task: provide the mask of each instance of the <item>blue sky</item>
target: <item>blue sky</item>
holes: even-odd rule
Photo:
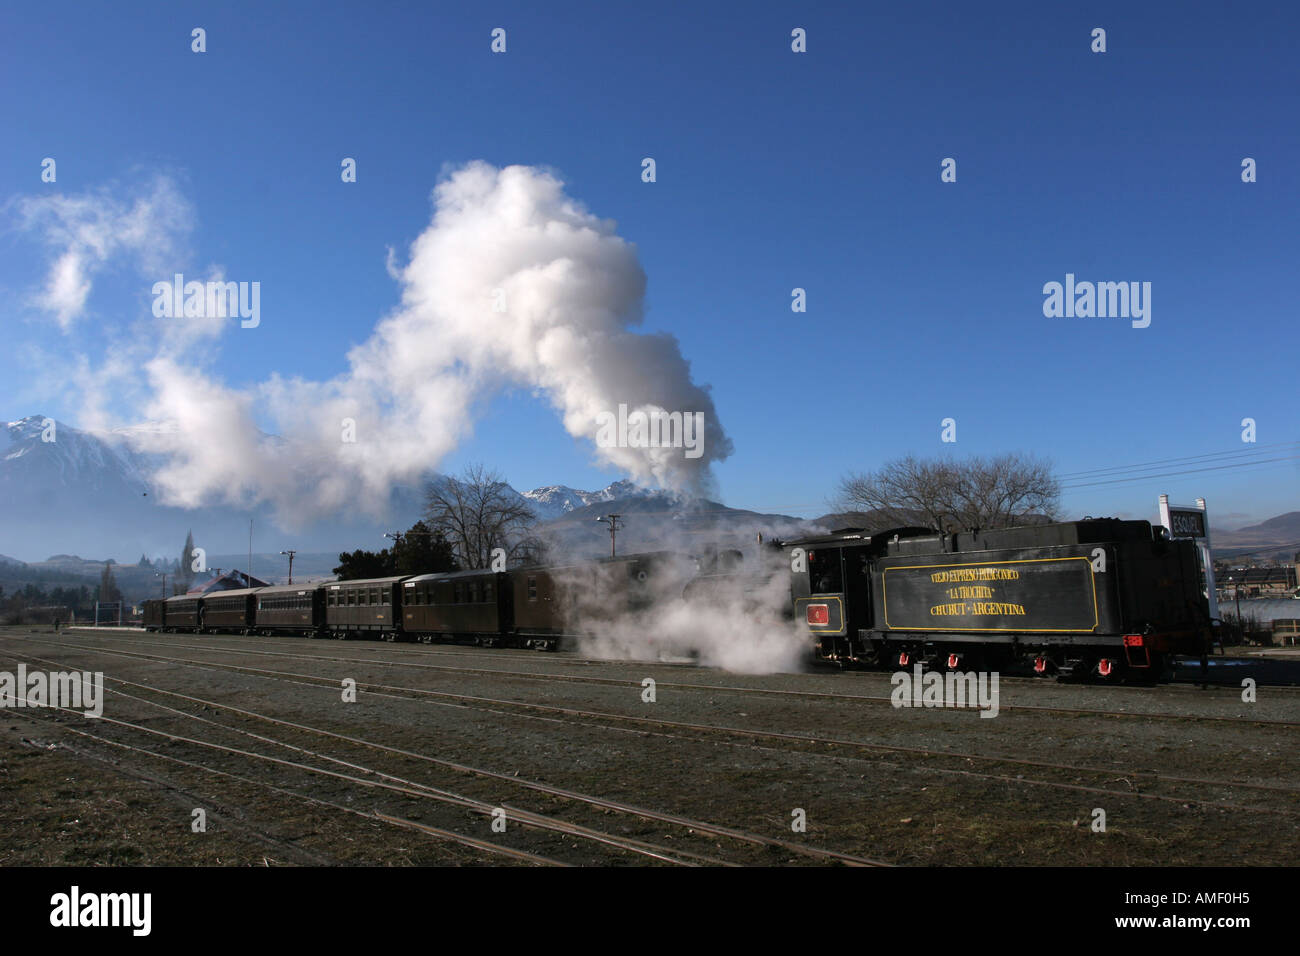
[[[66,332],[31,302],[52,257],[34,232],[14,226],[15,202],[52,193],[129,192],[159,174],[176,183],[194,215],[180,243],[194,272],[218,263],[229,277],[261,281],[263,321],[254,344],[225,342],[211,370],[233,388],[280,375],[324,379],[344,371],[347,355],[398,302],[400,288],[384,267],[389,246],[400,256],[430,222],[430,192],[447,170],[473,160],[551,167],[570,194],[635,245],[647,278],[645,330],[675,334],[699,384],[707,384],[736,451],[715,469],[720,498],[732,506],[809,515],[823,513],[841,475],[899,457],[1029,452],[1052,458],[1061,474],[1225,452],[1243,455],[1168,466],[1175,471],[1279,456],[1283,462],[1112,484],[1066,479],[1065,512],[1153,517],[1157,493],[1208,498],[1216,524],[1237,525],[1300,508],[1300,462],[1294,442],[1300,441],[1295,303],[1300,10],[1293,5],[1147,4],[703,4],[482,4],[468,10],[419,4],[50,4],[10,7],[0,18],[6,49],[0,63],[1,287],[11,347],[0,352],[0,411],[12,418],[38,412],[78,423],[78,406],[54,370],[71,355],[106,355],[126,318],[148,310],[149,285],[131,265],[110,260],[96,276],[83,319]],[[520,489],[554,483],[597,488],[622,475],[595,465],[590,444],[570,437],[546,401],[520,387],[477,408],[473,436],[441,463],[444,471],[482,460]],[[1121,318],[1044,318],[1042,286],[1069,273],[1081,280],[1151,282],[1152,325],[1140,330]],[[358,182],[340,183],[339,160],[356,157]],[[40,182],[40,160],[57,159],[58,184]],[[790,52],[791,28],[807,29],[808,53]],[[489,52],[492,28],[507,29],[507,53]],[[207,53],[190,52],[192,27],[207,29]],[[957,183],[940,183],[942,158],[957,159]],[[1242,157],[1258,161],[1258,183],[1241,182]],[[1107,53],[1090,52],[1092,28],[1107,29]],[[807,313],[790,312],[792,288],[807,289]],[[644,156],[656,158],[658,182],[640,181]],[[1240,441],[1245,417],[1257,421],[1257,446]],[[945,417],[957,419],[957,443],[939,441]]]

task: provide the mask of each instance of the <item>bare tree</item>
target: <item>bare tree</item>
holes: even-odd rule
[[[453,549],[458,565],[464,569],[482,569],[491,566],[493,549],[503,548],[508,563],[516,564],[537,550],[538,543],[533,533],[537,518],[525,500],[511,489],[497,473],[488,471],[481,465],[471,465],[457,478],[445,476],[431,482],[426,489],[425,521],[431,531],[441,534]]]
[[[918,459],[912,456],[887,463],[876,472],[848,475],[840,482],[839,505],[846,510],[866,512],[877,529],[920,524],[944,531],[1003,528],[1022,522],[1029,516],[1055,517],[1059,505],[1060,485],[1047,461],[1016,452],[991,458],[976,457],[960,461]]]

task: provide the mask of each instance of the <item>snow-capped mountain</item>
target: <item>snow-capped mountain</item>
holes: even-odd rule
[[[599,491],[590,492],[578,490],[564,485],[552,485],[521,492],[541,521],[552,521],[578,509],[594,504],[629,498],[644,498],[654,496],[659,493],[639,487],[625,479],[614,482]]]
[[[103,554],[124,561],[144,553],[150,556],[177,555],[187,532],[192,530],[196,544],[211,553],[240,553],[248,548],[250,517],[254,524],[256,550],[287,548],[323,551],[383,547],[385,530],[409,527],[418,517],[423,497],[418,488],[400,489],[394,494],[391,522],[377,522],[346,513],[311,529],[290,531],[278,526],[267,508],[248,509],[222,505],[187,510],[162,504],[150,476],[161,460],[132,450],[133,440],[143,431],[166,429],[166,425],[148,424],[106,433],[90,433],[39,414],[7,423],[0,435],[0,553],[20,555],[24,561],[38,561],[55,552]]]
[[[130,492],[139,497],[149,490],[146,465],[124,440],[105,440],[43,416],[33,415],[7,424],[0,440],[0,488],[7,492],[25,491],[24,500],[39,507],[43,502],[52,501],[62,488],[76,488],[86,493],[111,494]]]
[[[209,555],[247,554],[250,517],[254,525],[254,551],[261,553],[290,547],[306,553],[382,548],[388,544],[384,532],[409,528],[424,511],[426,481],[396,487],[389,498],[388,516],[381,522],[356,513],[340,514],[307,529],[285,529],[265,507],[251,511],[227,504],[188,510],[162,504],[150,477],[161,459],[132,450],[141,432],[155,432],[168,426],[150,423],[107,433],[90,433],[36,414],[7,424],[0,436],[0,552],[33,563],[57,553],[101,555],[132,563],[141,555],[169,558],[179,554],[188,531]],[[594,519],[615,511],[625,516],[619,541],[640,548],[660,547],[672,534],[691,526],[696,536],[737,526],[752,541],[754,529],[773,529],[784,516],[764,516],[733,510],[715,502],[687,499],[620,480],[593,492],[556,484],[521,492],[508,490],[530,506],[553,540],[582,552],[600,553],[608,539],[607,525]],[[426,480],[450,480],[431,473]]]
[[[340,515],[313,528],[289,531],[279,527],[266,509],[249,510],[223,505],[187,510],[163,505],[150,477],[161,460],[134,450],[141,434],[166,429],[166,424],[147,423],[106,433],[91,433],[37,414],[6,423],[0,440],[0,553],[21,555],[23,560],[40,561],[54,552],[103,554],[125,562],[141,554],[169,556],[178,554],[187,531],[193,531],[196,543],[211,553],[239,553],[247,549],[250,516],[255,522],[255,550],[290,547],[322,552],[384,547],[383,532],[410,527],[420,516],[424,506],[424,482],[396,488],[391,497],[388,520],[380,522],[350,514]],[[627,500],[628,506],[654,499],[657,493],[639,488],[628,481],[617,481],[598,491],[584,491],[557,484],[521,493],[510,488],[535,511],[542,522],[551,522],[593,505]]]

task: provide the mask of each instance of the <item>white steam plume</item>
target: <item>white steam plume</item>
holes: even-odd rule
[[[284,518],[299,521],[336,511],[343,503],[384,499],[395,483],[413,481],[436,466],[469,431],[475,411],[501,389],[517,384],[535,389],[553,405],[570,435],[594,440],[600,413],[616,414],[619,406],[704,415],[703,455],[688,459],[681,448],[594,447],[598,461],[625,472],[640,484],[688,492],[707,490],[711,464],[732,452],[707,388],[695,384],[674,336],[634,332],[642,317],[645,277],[632,246],[615,234],[613,223],[596,218],[563,192],[563,184],[547,171],[517,165],[501,169],[477,161],[456,171],[435,189],[433,221],[412,245],[408,264],[397,272],[403,287],[401,305],[349,354],[349,371],[323,383],[279,375],[249,390],[229,388],[201,373],[174,350],[161,352],[143,366],[153,392],[145,413],[174,427],[144,433],[145,450],[166,454],[168,463],[157,476],[169,502],[192,506],[222,500],[234,503],[271,502]],[[345,418],[355,421],[355,442],[342,441]],[[268,441],[254,421],[266,421],[279,438]],[[258,334],[253,330],[234,330],[241,346]]]
[[[757,554],[758,565],[735,573],[697,579],[684,588],[692,573],[676,573],[663,566],[650,571],[642,593],[631,607],[627,599],[627,568],[621,563],[581,565],[553,572],[575,601],[566,623],[570,633],[577,633],[577,649],[584,655],[603,659],[654,660],[689,657],[704,665],[739,673],[799,672],[806,669],[810,635],[789,618],[790,588],[788,569],[780,552]]]

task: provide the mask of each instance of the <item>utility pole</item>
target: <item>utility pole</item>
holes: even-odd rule
[[[407,532],[384,532],[384,538],[392,539],[393,543],[390,553],[391,567],[394,573],[396,573],[396,564],[398,557],[398,550],[403,541],[407,536]]]
[[[618,514],[611,514],[604,517],[597,517],[595,521],[602,522],[608,521],[611,541],[611,558],[616,557],[616,535],[619,519],[624,516]]]
[[[288,584],[292,586],[292,566],[296,550],[283,550],[279,553],[282,555],[287,555],[289,558],[289,571]]]

